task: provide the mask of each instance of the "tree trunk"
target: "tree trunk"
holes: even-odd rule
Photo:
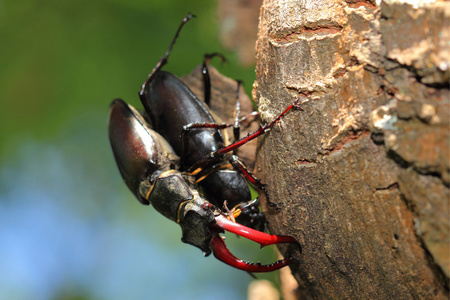
[[[298,297],[302,299],[445,299],[449,297],[450,257],[449,216],[450,153],[449,148],[449,78],[450,2],[391,1],[379,3],[353,0],[343,1],[331,0],[295,1],[265,0],[261,9],[257,49],[256,81],[253,95],[258,104],[263,122],[272,120],[297,98],[307,102],[302,105],[304,111],[294,111],[281,120],[273,130],[259,140],[256,167],[257,175],[267,184],[271,201],[280,204],[279,214],[265,208],[271,232],[295,236],[302,244],[302,254],[294,247],[279,247],[284,256],[293,256],[296,262],[291,265],[291,270],[299,285]]]

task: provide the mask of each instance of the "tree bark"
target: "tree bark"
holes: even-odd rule
[[[277,214],[265,207],[271,232],[295,236],[302,245],[302,254],[294,247],[279,247],[284,256],[292,256],[297,261],[291,265],[291,270],[299,285],[298,294],[299,299],[448,299],[450,270],[449,204],[450,160],[449,114],[450,32],[449,26],[450,2],[389,1],[380,3],[354,0],[343,1],[335,0],[293,1],[265,0],[261,9],[257,49],[256,79],[253,96],[258,105],[263,122],[271,121],[286,107],[298,98],[304,102],[302,111],[292,112],[280,121],[273,130],[259,140],[256,167],[257,175],[267,184],[271,201],[279,204],[281,209]]]

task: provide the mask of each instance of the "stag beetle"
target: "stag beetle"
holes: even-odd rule
[[[236,268],[249,272],[269,272],[285,266],[291,262],[291,258],[287,258],[268,265],[254,264],[240,260],[230,253],[219,233],[228,231],[257,242],[262,246],[283,243],[298,243],[293,237],[269,234],[262,232],[265,220],[257,205],[257,201],[252,201],[246,180],[267,193],[263,185],[247,169],[237,156],[228,154],[242,145],[266,132],[290,110],[301,109],[297,102],[292,104],[272,122],[239,140],[239,108],[237,112],[234,124],[218,123],[211,114],[207,105],[210,93],[210,88],[207,62],[213,56],[205,56],[202,72],[205,84],[205,103],[200,101],[183,82],[170,73],[160,70],[165,64],[181,29],[194,16],[190,14],[183,20],[165,54],[159,61],[142,86],[139,96],[145,110],[142,115],[135,109],[120,99],[114,100],[110,106],[109,127],[109,137],[113,153],[120,172],[126,184],[141,203],[147,205],[151,203],[157,211],[173,221],[179,223],[182,229],[182,241],[200,248],[206,257],[212,252],[216,258]],[[221,130],[229,127],[234,127],[235,142],[229,145],[225,145]]]

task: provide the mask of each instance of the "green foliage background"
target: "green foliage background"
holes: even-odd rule
[[[189,12],[196,14],[197,18],[189,24],[183,32],[170,59],[167,69],[178,75],[188,74],[202,59],[204,53],[216,51],[224,52],[230,62],[220,71],[228,76],[243,79],[249,83],[245,86],[250,90],[254,75],[252,69],[243,69],[237,64],[235,54],[221,47],[218,37],[217,18],[214,1],[156,1],[146,0],[54,1],[21,0],[17,1],[2,1],[0,8],[0,34],[1,38],[0,55],[1,66],[0,75],[0,89],[2,104],[0,119],[3,137],[0,141],[2,158],[16,151],[17,144],[10,144],[22,135],[30,135],[43,139],[55,136],[74,116],[88,112],[105,112],[111,98],[122,97],[134,105],[138,104],[136,96],[141,84],[166,49],[181,19]]]

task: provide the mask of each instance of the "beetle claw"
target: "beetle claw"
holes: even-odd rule
[[[245,226],[238,223],[232,222],[225,215],[221,214],[215,217],[216,225],[220,228],[226,231],[234,233],[238,235],[256,242],[260,244],[262,248],[268,245],[283,243],[295,243],[300,247],[298,241],[294,238],[290,236],[280,235],[274,235],[265,233]]]
[[[289,264],[293,260],[289,257],[287,258],[268,265],[263,265],[259,263],[253,263],[247,262],[236,257],[228,250],[222,238],[217,234],[212,237],[210,243],[210,247],[215,257],[221,261],[233,267],[249,272],[269,272],[277,270]],[[245,226],[230,220],[223,214],[220,214],[215,217],[216,222],[216,226],[223,230],[234,233],[238,235],[256,242],[260,244],[261,248],[265,246],[281,243],[294,243],[300,246],[296,239],[290,236],[268,234]]]
[[[220,235],[216,234],[212,238],[210,242],[210,247],[215,257],[221,261],[233,267],[250,273],[254,273],[269,272],[277,270],[289,264],[292,260],[291,258],[287,258],[268,265],[263,265],[259,263],[251,263],[240,259],[236,257],[229,251]]]

